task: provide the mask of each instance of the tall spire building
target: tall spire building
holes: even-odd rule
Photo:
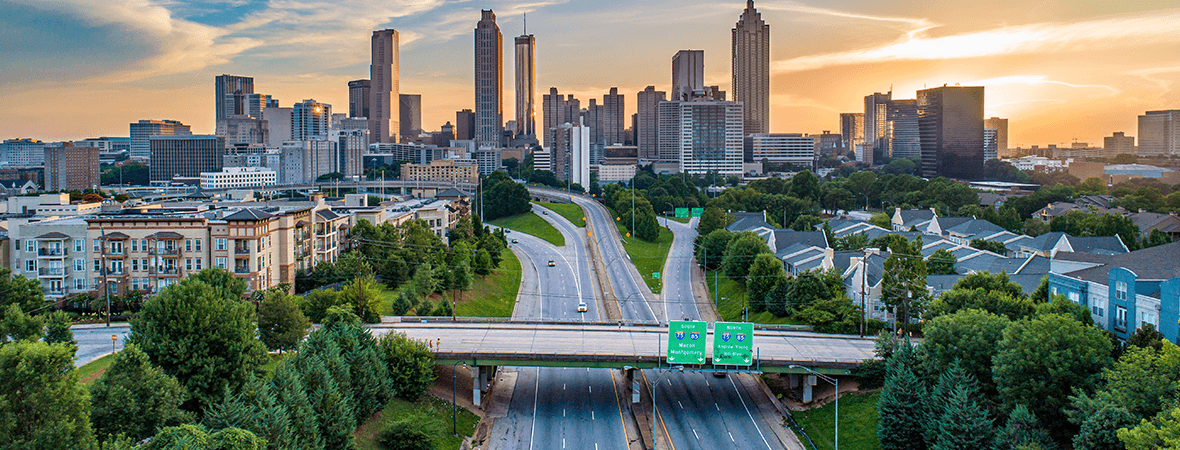
[[[753,0],[748,0],[746,7],[732,31],[732,87],[734,100],[744,104],[744,134],[769,133],[770,63],[770,26],[764,22],[754,6]]]
[[[370,139],[376,143],[397,143],[400,129],[399,88],[399,40],[398,31],[391,29],[373,31],[371,48],[372,52],[370,86],[369,118]]]
[[[535,117],[536,113],[535,98],[535,37],[527,32],[523,35],[515,38],[515,74],[516,118],[517,133],[519,137],[531,136],[535,139],[536,135]]]
[[[482,10],[482,16],[474,31],[475,53],[475,139],[479,145],[499,146],[503,133],[503,119],[502,90],[503,68],[502,34],[495,21],[495,13],[491,10]]]

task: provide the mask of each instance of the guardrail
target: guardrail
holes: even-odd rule
[[[468,324],[477,324],[481,323],[494,324],[551,325],[624,326],[633,327],[637,326],[660,327],[668,326],[665,322],[628,320],[612,321],[588,321],[573,319],[516,319],[504,317],[461,317],[439,316],[383,316],[381,324],[406,323],[416,323],[439,324],[447,323]],[[755,323],[753,328],[757,331],[781,331],[814,332],[814,327],[806,325],[774,324],[759,324]],[[712,330],[712,321],[708,327]]]

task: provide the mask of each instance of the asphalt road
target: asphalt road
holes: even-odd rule
[[[71,327],[78,346],[75,359],[75,366],[79,367],[103,356],[112,353],[112,336],[116,336],[113,348],[120,351],[123,347],[125,339],[130,330],[128,323],[117,323],[108,328],[101,324],[76,325]]]
[[[624,319],[632,321],[665,322],[652,307],[648,300],[655,297],[645,283],[640,282],[640,276],[624,250],[614,219],[608,213],[605,208],[595,201],[580,197],[575,197],[574,201],[588,213],[593,233],[592,238],[597,241],[614,293],[618,300]]]
[[[507,369],[517,371],[516,383],[506,417],[496,419],[489,441],[488,449],[626,449],[629,439],[622,418],[620,396],[613,388],[612,372],[608,369],[515,367]],[[554,212],[540,214],[544,209],[534,205],[535,212],[565,234],[566,245],[559,248],[529,235],[514,231],[508,234],[509,239],[517,239],[518,243],[510,244],[523,255],[522,265],[531,265],[536,280],[525,280],[513,317],[535,319],[583,319],[590,321],[605,319],[595,299],[588,256],[584,241],[585,233]],[[443,345],[457,344],[456,334],[449,334]],[[577,313],[579,299],[587,304],[587,313]],[[550,260],[554,261],[555,267],[547,267]],[[526,268],[524,277],[531,273]]]

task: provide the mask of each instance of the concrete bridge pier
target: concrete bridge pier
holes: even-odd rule
[[[806,374],[803,380],[803,402],[806,403],[811,402],[813,398],[813,387],[817,384],[817,380],[816,376],[811,374]]]
[[[625,367],[623,370],[623,375],[625,379],[625,384],[630,385],[631,395],[631,403],[640,403],[641,394],[643,390],[640,386],[640,378],[637,377],[638,369],[631,367]]]
[[[486,366],[472,365],[471,372],[473,383],[473,404],[478,407],[481,406],[481,395],[489,389],[489,381],[495,372],[496,366]]]

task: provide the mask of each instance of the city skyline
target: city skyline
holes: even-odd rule
[[[634,14],[667,12],[667,4],[624,5],[608,15],[611,4],[486,2],[482,4],[376,4],[372,18],[352,22],[340,15],[369,3],[360,1],[303,12],[294,6],[225,4],[142,1],[133,6],[90,4],[77,0],[47,5],[21,1],[0,7],[8,24],[5,41],[17,43],[0,94],[14,105],[0,114],[0,136],[57,140],[126,134],[126,124],[142,119],[173,119],[191,125],[194,133],[214,133],[208,79],[225,72],[255,78],[255,90],[282,100],[284,108],[309,97],[334,105],[347,105],[347,82],[367,76],[370,33],[383,27],[400,30],[403,90],[422,93],[422,127],[430,131],[453,119],[456,110],[473,108],[471,34],[482,8],[495,10],[500,27],[511,36],[523,30],[522,13],[534,12],[530,34],[537,35],[536,87],[543,92],[551,85],[584,101],[602,96],[614,85],[626,96],[627,111],[636,111],[635,94],[648,85],[670,91],[669,66],[676,51],[688,48],[705,50],[705,83],[731,92],[730,31],[745,5],[739,1],[716,4],[690,15],[636,23]],[[1180,8],[1164,9],[1108,2],[1077,5],[1054,1],[1039,7],[1017,4],[917,6],[916,2],[882,5],[857,1],[829,9],[813,3],[755,2],[766,23],[782,31],[771,42],[771,132],[816,132],[839,129],[839,113],[862,111],[864,95],[893,89],[894,98],[912,99],[920,89],[948,84],[985,86],[988,92],[985,116],[1011,118],[1010,147],[1081,141],[1100,146],[1103,137],[1119,130],[1137,136],[1137,117],[1145,111],[1180,107],[1180,62],[1159,56],[1180,54]],[[83,24],[94,36],[83,36],[66,30]],[[514,99],[513,83],[508,82],[502,95]],[[315,34],[291,31],[290,27],[317,29]],[[61,37],[53,42],[37,41],[37,36]],[[511,38],[501,52],[511,52]]]

